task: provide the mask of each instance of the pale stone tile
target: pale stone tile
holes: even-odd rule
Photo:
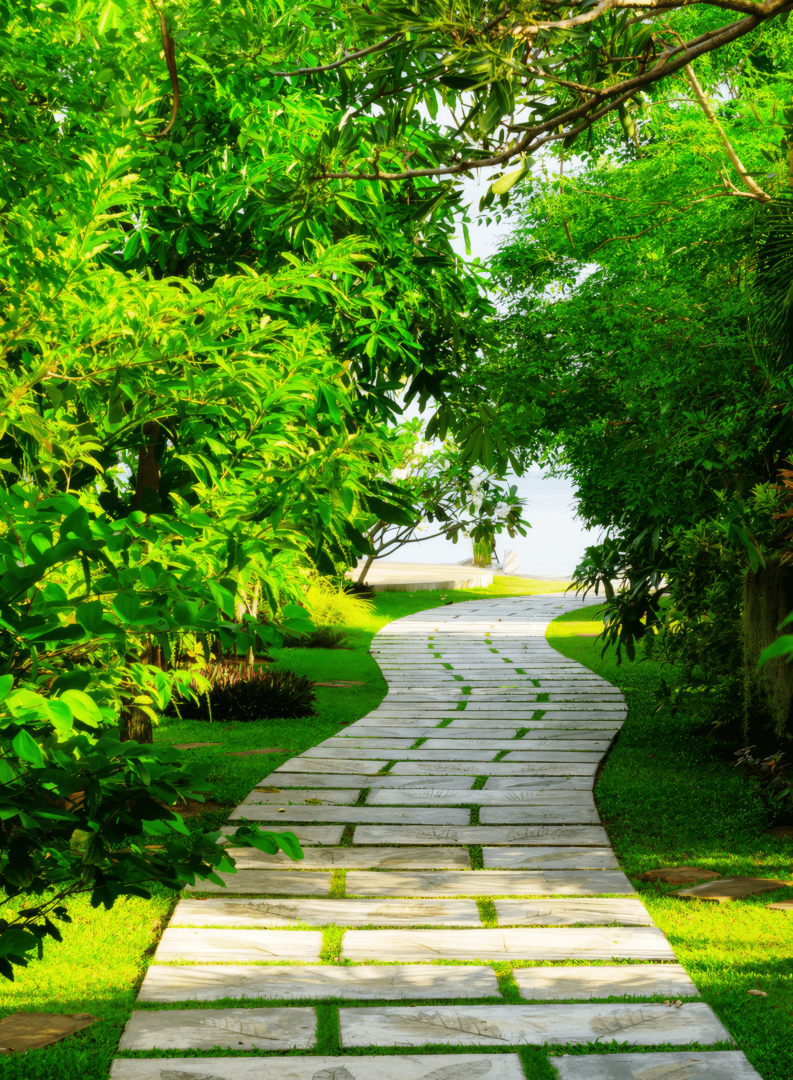
[[[463,873],[443,872],[409,873],[348,872],[346,883],[347,895],[368,897],[427,896],[526,896],[539,895],[634,894],[635,890],[622,871],[561,871],[557,872],[472,871]]]
[[[593,778],[576,776],[561,778],[555,778],[551,776],[523,775],[490,775],[484,785],[484,791],[493,790],[521,790],[529,792],[546,790],[559,792],[568,791],[585,791],[591,794],[593,786]]]
[[[515,969],[513,973],[523,997],[533,1000],[561,1000],[573,998],[583,999],[614,996],[643,997],[658,995],[671,999],[700,995],[681,965],[675,964],[632,964],[611,966],[537,967]],[[512,901],[497,901],[496,904],[507,903]],[[598,903],[615,903],[602,900]]]
[[[602,760],[605,752],[573,751],[568,751],[566,747],[555,749],[536,751],[510,751],[501,760],[508,763],[515,761],[526,762],[560,762],[575,764],[586,762],[596,764]]]
[[[348,1000],[373,1000],[396,1001],[420,998],[479,998],[499,995],[497,980],[492,967],[461,967],[399,964],[387,966],[265,966],[258,965],[164,966],[149,966],[138,998],[140,1002],[216,1001],[224,998],[282,1000],[341,998]]]
[[[279,806],[284,806],[316,804],[317,800],[322,805],[351,805],[355,804],[360,794],[360,790],[328,790],[319,788],[315,790],[309,789],[301,789],[297,790],[281,789],[273,791],[254,789],[243,801],[241,805],[254,804],[275,804]]]
[[[378,901],[347,899],[305,900],[238,900],[225,899],[180,900],[170,922],[172,926],[200,927],[213,926],[243,926],[258,927],[293,926],[299,923],[316,926],[333,924],[351,926],[377,925],[390,926],[413,926],[418,924],[457,925],[480,927],[481,923],[476,903],[469,900],[452,900]]]
[[[590,848],[581,846],[577,848],[529,847],[503,847],[483,848],[483,864],[486,869],[531,869],[554,870],[579,869],[619,869],[619,863],[611,848]]]
[[[517,806],[513,803],[498,802],[487,806],[484,799],[480,804],[480,821],[483,825],[498,824],[504,825],[513,824],[599,824],[600,819],[594,805],[572,803],[565,806],[559,801],[549,801],[542,805],[533,805]]]
[[[316,1044],[316,1013],[314,1008],[290,1008],[232,1009],[200,1009],[134,1012],[127,1024],[119,1045],[120,1050],[142,1051],[152,1049],[199,1049],[270,1050],[309,1049]]]
[[[364,747],[338,748],[318,747],[317,753],[321,752],[324,759],[331,758],[335,760],[356,761],[368,761],[372,759],[379,759],[383,768],[387,760],[396,759],[418,762],[437,760],[460,760],[476,762],[492,762],[497,750],[436,750],[397,748],[391,750],[383,749],[375,749],[369,750]],[[315,756],[312,750],[308,750],[295,761],[311,762]]]
[[[187,885],[185,889],[186,893],[204,892],[211,893],[252,893],[294,896],[327,896],[330,891],[331,873],[315,873],[291,872],[285,868],[294,864],[284,859],[284,870],[273,872],[261,870],[242,870],[232,874],[221,873],[217,875],[226,885],[218,885],[208,880],[197,880],[195,886]]]
[[[608,928],[604,929],[583,927],[539,928],[526,928],[415,930],[349,930],[344,934],[342,955],[346,959],[357,961],[372,959],[391,961],[430,959],[562,961],[572,959],[597,960],[610,959],[674,960],[675,956],[663,933],[655,927]]]
[[[326,787],[330,790],[337,788],[348,788],[353,786],[375,788],[420,786],[435,782],[434,777],[422,776],[413,777],[385,774],[371,776],[353,775],[345,775],[299,774],[280,774],[277,779],[280,788],[294,787],[296,795],[305,786],[313,785]],[[444,786],[468,789],[474,784],[475,776],[459,776],[444,781]]]
[[[525,1076],[517,1054],[499,1054],[490,1055],[407,1055],[363,1057],[320,1057],[216,1058],[172,1058],[149,1061],[145,1059],[116,1059],[111,1066],[111,1080],[226,1080],[266,1080],[299,1080],[486,1080],[524,1080]]]
[[[236,808],[230,816],[230,821],[244,816],[251,821],[276,822],[285,829],[289,826],[281,823],[298,822],[369,823],[373,822],[390,823],[412,823],[423,822],[441,824],[463,824],[470,820],[470,814],[464,810],[427,810],[425,814],[411,808],[380,810],[370,807],[307,807],[293,806],[286,809],[284,814],[279,814],[279,808],[273,805],[249,805]]]
[[[299,865],[306,870],[317,868],[350,868],[365,869],[381,867],[386,868],[468,868],[470,864],[468,851],[464,848],[442,847],[422,848],[370,847],[307,848]],[[285,854],[268,855],[251,848],[229,849],[241,871],[257,868],[269,868],[295,866]],[[239,888],[235,891],[250,891]]]
[[[460,737],[460,733],[455,733],[455,737],[431,737],[423,744],[423,748],[448,750],[454,748],[454,744],[458,743],[467,748],[474,749],[485,746],[495,752],[507,751],[540,752],[539,760],[568,760],[567,756],[562,756],[559,752],[566,753],[580,751],[601,756],[609,748],[610,740],[581,739],[546,740],[523,738],[498,739],[491,737],[490,733],[483,731],[479,737]],[[441,729],[445,732],[450,729]]]
[[[591,898],[576,900],[522,900],[494,900],[499,926],[520,925],[537,925],[562,926],[578,924],[593,925],[616,923],[627,926],[653,926],[653,920],[640,900],[636,899],[602,898]]]
[[[325,845],[334,845],[341,842],[345,825],[324,825],[314,826],[298,824],[291,824],[278,831],[289,831],[294,833],[302,846]],[[225,835],[232,835],[240,825],[223,826],[220,831]],[[230,821],[249,816],[245,812],[231,814]],[[224,843],[228,841],[218,841]]]
[[[278,767],[271,775],[278,777],[276,783],[281,782],[281,774],[298,772],[307,773],[329,773],[345,774],[349,772],[350,766],[341,761],[334,760],[327,758],[315,758],[295,757]],[[376,774],[383,767],[383,763],[375,761],[370,762],[361,760],[356,762],[355,769],[359,774],[370,775]],[[312,777],[312,783],[317,783]]]
[[[560,1080],[755,1080],[760,1080],[760,1075],[752,1066],[742,1051],[686,1051],[676,1052],[621,1054],[582,1056],[567,1055],[551,1057],[550,1061],[559,1071]]]
[[[280,960],[318,961],[322,940],[322,931],[306,931],[243,929],[201,929],[167,928],[163,934],[155,955],[155,961],[184,960],[195,962],[267,961]]]
[[[340,1009],[341,1043],[345,1047],[422,1045],[426,1043],[448,1043],[452,1045],[544,1045],[550,1043],[616,1042],[631,1045],[710,1043],[730,1039],[729,1034],[708,1006],[702,1003],[690,1003],[677,1009],[659,1005],[539,1005],[441,1006],[412,1008],[386,1007]]]
[[[608,839],[604,829],[600,826],[529,825],[509,826],[394,826],[364,825],[355,829],[353,844],[426,844],[447,843],[470,844],[504,844],[537,845],[544,851],[549,851],[552,845],[559,845],[562,851],[568,851],[572,845],[608,845]],[[528,847],[525,857],[529,857],[532,849]]]

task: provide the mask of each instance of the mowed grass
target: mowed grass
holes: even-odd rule
[[[660,677],[660,665],[650,661],[616,664],[612,650],[601,660],[602,642],[577,635],[602,630],[595,608],[561,615],[548,629],[547,640],[564,655],[576,660],[623,689],[629,706],[628,718],[604,766],[595,792],[598,807],[622,866],[698,988],[765,1080],[791,1080],[793,1069],[793,913],[767,911],[768,903],[793,899],[793,889],[787,888],[758,897],[724,904],[679,899],[671,895],[678,887],[643,883],[636,876],[652,868],[682,864],[700,867],[722,874],[792,880],[793,840],[768,836],[766,813],[750,787],[736,771],[723,744],[706,736],[694,710],[673,716],[666,706],[658,713],[653,694]],[[751,988],[765,991],[767,998],[748,994]]]
[[[139,985],[178,898],[163,893],[148,901],[133,899],[121,901],[110,911],[92,909],[87,898],[76,898],[68,904],[73,923],[62,926],[63,943],[46,945],[44,958],[18,973],[13,984],[0,979],[0,1017],[16,1012],[88,1013],[100,1018],[98,1023],[53,1046],[18,1056],[0,1056],[1,1080],[106,1080],[123,1027],[132,1012]],[[370,611],[363,609],[354,625],[347,627],[349,650],[287,649],[273,653],[280,666],[323,682],[342,680],[361,682],[363,686],[347,688],[317,687],[318,715],[310,719],[263,721],[249,724],[205,723],[163,719],[155,732],[156,743],[212,742],[221,744],[184,752],[198,760],[211,762],[212,806],[209,812],[191,820],[192,827],[222,825],[233,806],[287,758],[331,736],[376,707],[386,692],[386,684],[369,650],[373,635],[388,622],[414,612],[453,602],[562,591],[567,583],[497,577],[488,589],[378,594]],[[323,1012],[321,1046],[334,1045],[335,1012]],[[229,752],[283,746],[283,753],[237,757]]]

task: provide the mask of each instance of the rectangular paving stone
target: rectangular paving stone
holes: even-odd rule
[[[355,775],[342,775],[302,774],[280,774],[277,779],[278,785],[283,788],[293,786],[296,794],[305,787],[312,785],[317,786],[324,786],[330,789],[339,788],[360,787],[407,787],[435,782],[435,778],[426,776],[409,777],[386,774],[369,776]],[[445,782],[445,786],[454,786],[463,789],[471,788],[475,780],[474,776],[461,776]],[[275,779],[273,776],[266,779]]]
[[[692,1003],[673,1010],[661,1004],[621,1005],[588,1004],[560,1005],[435,1006],[414,1008],[384,1007],[340,1009],[341,1045],[347,1048],[373,1046],[418,1046],[428,1043],[447,1043],[451,1045],[543,1045],[553,1043],[617,1042],[632,1045],[711,1043],[730,1039],[730,1035],[705,1003]]]
[[[282,774],[295,773],[349,774],[351,770],[348,763],[327,758],[315,758],[295,757],[281,765],[269,775],[278,777],[275,783],[279,782]],[[376,773],[383,767],[381,762],[360,760],[355,763],[355,770],[358,774],[371,775]],[[316,784],[316,781],[312,778],[311,784]]]
[[[328,999],[401,1001],[406,999],[475,998],[500,995],[497,980],[492,967],[460,966],[401,965],[344,967],[326,966],[264,966],[260,965],[162,966],[153,965],[148,968],[138,998],[140,1002],[216,1001],[225,998],[279,1000]]]
[[[517,1055],[500,1053],[491,1055],[406,1055],[363,1057],[317,1057],[220,1058],[116,1059],[111,1066],[111,1080],[206,1080],[327,1080],[485,1080],[524,1080],[525,1075]]]
[[[619,863],[610,847],[601,848],[581,846],[576,848],[530,847],[483,847],[483,864],[486,869],[531,869],[554,870],[577,869],[619,869]]]
[[[675,956],[663,933],[657,927],[608,928],[604,929],[583,927],[539,928],[526,928],[415,930],[349,930],[344,934],[342,958],[358,961],[369,959],[392,961],[428,959],[560,961],[572,959],[594,960],[611,959],[674,960]]]
[[[514,776],[490,775],[485,783],[483,790],[520,790],[529,791],[533,790],[570,791],[585,791],[591,794],[593,787],[593,778],[573,776],[557,778],[551,776],[521,775]]]
[[[515,721],[515,725],[528,728],[530,737],[533,731],[541,729],[544,733],[561,732],[565,737],[569,736],[584,737],[584,733],[596,733],[595,737],[601,738],[615,734],[621,728],[623,721],[611,719],[603,720],[590,719],[554,720],[542,716],[519,722]],[[479,730],[487,730],[492,721],[471,713],[461,712],[452,715],[452,723],[440,731],[449,732],[467,727]],[[502,719],[501,724],[507,722]]]
[[[601,826],[542,825],[496,826],[466,825],[462,826],[391,826],[368,825],[356,827],[352,844],[429,844],[446,843],[469,844],[503,844],[538,845],[545,851],[555,844],[567,851],[574,845],[591,845],[597,848],[608,843],[607,835]]]
[[[344,739],[381,738],[386,739],[408,738],[414,740],[442,735],[444,739],[471,739],[476,733],[455,730],[453,725],[443,728],[435,726],[416,727],[404,726],[368,725],[359,727],[354,723],[344,729],[344,734],[336,737],[336,741],[340,742]],[[488,729],[487,738],[495,740],[499,739],[510,740],[514,739],[518,724],[511,727]]]
[[[737,1051],[694,1051],[627,1054],[610,1054],[606,1058],[598,1055],[586,1056],[561,1055],[549,1058],[552,1065],[558,1069],[560,1080],[663,1080],[675,1078],[679,1080],[760,1080],[760,1075],[751,1065],[743,1052]]]
[[[527,999],[552,1001],[568,999],[604,998],[613,996],[644,997],[659,995],[671,999],[700,996],[697,989],[680,964],[632,964],[611,966],[537,967],[514,969],[513,973],[522,996]],[[598,902],[614,904],[614,900]],[[496,905],[512,901],[496,901]]]
[[[331,877],[330,873],[314,873],[292,872],[286,869],[274,872],[258,870],[242,870],[232,874],[218,873],[225,886],[218,885],[208,880],[197,880],[195,885],[186,885],[185,890],[187,894],[198,892],[231,894],[242,893],[278,894],[290,896],[329,896]],[[284,862],[284,866],[295,864]]]
[[[321,789],[301,789],[297,790],[281,789],[271,791],[254,789],[243,801],[242,805],[253,803],[272,804],[284,806],[316,804],[317,800],[322,805],[351,805],[355,804],[360,794],[360,790],[327,790]]]
[[[610,709],[593,706],[584,709],[575,709],[565,710],[554,704],[548,711],[543,711],[542,721],[549,720],[582,719],[615,718],[624,719],[628,708],[622,709]]]
[[[397,759],[416,762],[433,761],[458,760],[474,762],[491,762],[498,751],[489,749],[483,750],[433,750],[400,748],[396,749],[368,749],[362,746],[349,748],[333,748],[321,747],[316,749],[322,752],[323,760],[329,759],[349,761],[361,761],[380,760],[382,768],[389,759]],[[292,760],[311,761],[318,756],[308,749],[300,758]]]
[[[328,848],[307,848],[299,865],[306,870],[314,868],[354,868],[361,869],[378,868],[468,868],[470,864],[468,849],[449,847],[326,847]],[[267,855],[253,848],[231,848],[230,852],[234,857],[240,870],[294,866],[293,862],[284,854]]]
[[[499,926],[520,925],[536,925],[563,926],[579,924],[590,925],[617,923],[627,926],[653,926],[653,920],[639,899],[593,898],[574,900],[498,900],[494,901]]]
[[[230,821],[243,816],[252,821],[275,822],[279,823],[300,822],[382,823],[387,824],[403,823],[408,824],[422,822],[444,825],[449,824],[466,824],[470,819],[469,811],[459,809],[431,809],[424,812],[411,808],[401,808],[380,809],[373,807],[309,807],[291,806],[282,815],[275,805],[253,805],[235,809],[230,816]],[[285,823],[282,828],[289,828]]]
[[[585,762],[596,764],[600,762],[604,756],[603,752],[571,751],[562,748],[553,750],[535,751],[510,751],[501,760],[508,763],[513,761],[528,762],[548,762],[555,761],[576,764]]]
[[[416,775],[420,773],[438,776],[452,775],[456,773],[480,774],[492,776],[571,776],[594,777],[599,763],[586,761],[580,763],[572,762],[509,762],[481,763],[480,769],[475,762],[446,761],[432,762],[397,761],[390,771],[397,775]]]
[[[200,1009],[133,1012],[126,1026],[119,1045],[119,1050],[180,1049],[288,1050],[293,1048],[308,1049],[315,1045],[317,1017],[314,1008],[274,1008]]]
[[[481,922],[476,902],[467,900],[376,901],[349,899],[306,900],[241,900],[225,899],[180,900],[171,920],[171,925],[200,927],[213,926],[294,926],[300,923],[311,925],[327,925],[332,924],[352,926],[378,925],[411,926],[423,924],[480,926]]]
[[[508,805],[503,802],[484,806],[484,800],[480,805],[480,821],[483,825],[534,824],[599,824],[600,818],[594,806],[572,804],[566,807],[558,803],[550,802],[543,805],[528,805],[515,807],[514,803]]]
[[[560,871],[556,872],[470,871],[461,873],[449,872],[404,873],[358,872],[348,873],[346,880],[347,895],[368,897],[427,896],[532,896],[604,894],[634,894],[635,890],[622,871]]]
[[[302,931],[246,929],[190,929],[169,927],[164,931],[155,955],[155,962],[174,960],[186,960],[194,962],[270,961],[278,960],[318,961],[323,937],[321,931]]]

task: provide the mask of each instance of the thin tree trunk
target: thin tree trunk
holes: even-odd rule
[[[153,725],[150,716],[134,706],[121,712],[120,735],[122,741],[135,741],[142,745],[151,745],[153,741]]]
[[[139,448],[138,467],[136,481],[136,508],[140,511],[143,491],[147,488],[152,488],[156,493],[159,489],[160,475],[160,465],[156,455],[156,446],[160,432],[160,424],[156,421],[151,421],[143,424],[144,444]]]
[[[365,579],[375,559],[375,556],[368,556],[360,573],[356,583],[361,584],[365,583]]]
[[[793,667],[782,658],[772,660],[759,669],[757,665],[761,652],[777,638],[779,625],[793,606],[793,568],[770,564],[764,568],[748,572],[745,580],[742,617],[744,657],[744,736],[748,743],[757,744],[761,750],[771,749],[793,729]]]

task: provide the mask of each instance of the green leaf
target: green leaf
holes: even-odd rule
[[[26,729],[22,729],[17,734],[12,741],[12,748],[14,753],[22,760],[39,767],[43,767],[43,757],[39,746]]]
[[[121,620],[126,623],[131,623],[137,614],[140,608],[140,600],[138,596],[133,593],[119,593],[113,600],[112,607]]]
[[[67,689],[61,695],[61,699],[71,710],[77,719],[92,726],[97,726],[102,723],[103,717],[100,708],[90,696],[81,690],[73,689]]]
[[[103,620],[104,610],[101,601],[97,600],[91,602],[80,604],[76,609],[75,615],[78,623],[90,633],[95,634],[99,629]]]

